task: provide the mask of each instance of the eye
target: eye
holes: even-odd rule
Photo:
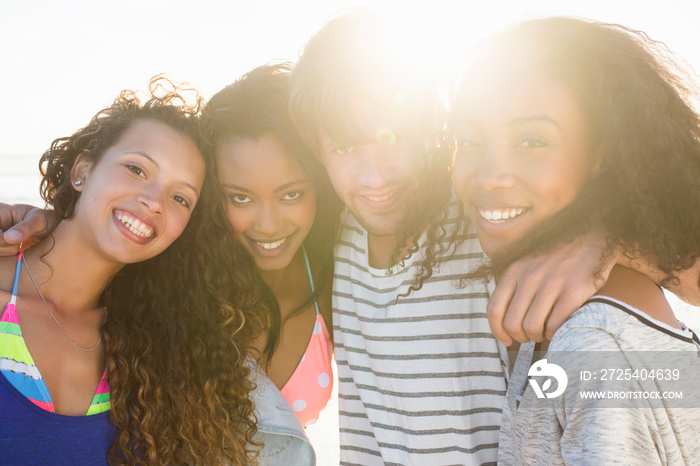
[[[526,149],[532,149],[541,148],[546,146],[546,142],[543,138],[529,137],[522,140],[518,145],[518,147]]]
[[[235,205],[245,205],[251,203],[252,201],[248,196],[243,194],[237,193],[233,193],[228,195],[228,198],[231,203]]]
[[[146,178],[144,170],[139,167],[135,165],[130,164],[126,164],[127,169],[128,169],[138,176],[143,177],[141,178]]]
[[[289,201],[293,201],[298,199],[302,197],[304,193],[301,191],[293,191],[285,194],[282,199],[285,200]]]
[[[340,155],[346,155],[354,151],[354,147],[350,146],[343,146],[335,149],[332,151]]]
[[[458,141],[458,147],[460,151],[473,151],[482,147],[481,143],[478,139],[474,138],[466,137],[468,138],[463,138]]]
[[[173,198],[174,200],[189,209],[190,208],[190,204],[188,200],[183,197],[178,195],[174,195]]]

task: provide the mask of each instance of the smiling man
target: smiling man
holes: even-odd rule
[[[500,413],[506,386],[504,349],[491,334],[485,312],[489,293],[484,284],[456,285],[461,274],[483,255],[474,233],[469,234],[462,214],[452,196],[449,169],[453,150],[443,134],[444,116],[437,79],[420,74],[417,67],[397,62],[377,24],[360,12],[333,19],[308,42],[292,75],[292,116],[326,168],[336,190],[347,207],[336,253],[333,305],[336,357],[338,362],[341,464],[480,464],[496,461]]]

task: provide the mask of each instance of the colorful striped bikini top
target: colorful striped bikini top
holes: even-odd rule
[[[54,406],[46,384],[38,370],[25,343],[19,323],[16,304],[23,253],[20,253],[18,257],[14,284],[10,302],[6,305],[0,320],[0,371],[3,375],[17,390],[34,404],[47,411],[55,413]],[[106,371],[102,377],[86,415],[93,415],[110,410],[110,391],[106,378]]]
[[[333,386],[332,357],[333,353],[333,345],[326,325],[317,302],[314,302],[316,309],[316,317],[311,337],[301,360],[289,379],[280,391],[295,412],[304,427],[312,424],[317,421],[320,413],[326,406],[331,397]],[[315,293],[313,281],[307,254],[302,246],[312,292]]]

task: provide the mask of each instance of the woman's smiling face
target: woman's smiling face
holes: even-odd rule
[[[458,148],[453,169],[453,183],[477,231],[482,248],[489,256],[518,239],[539,223],[559,211],[574,200],[589,172],[592,160],[587,121],[574,93],[568,88],[535,72],[520,76],[516,84],[486,89],[468,89],[455,105]]]
[[[75,189],[81,192],[74,217],[70,221],[81,225],[84,241],[93,243],[111,260],[121,264],[140,262],[160,254],[176,240],[184,230],[197,203],[205,175],[205,161],[194,142],[163,122],[149,119],[140,119],[133,122],[115,144],[108,148],[98,161],[92,163],[81,157],[73,164],[72,175]]]
[[[238,239],[253,257],[260,270],[281,270],[288,266],[312,227],[316,211],[316,195],[314,186],[293,152],[281,138],[272,133],[266,133],[257,139],[233,138],[218,145],[216,153],[220,184],[227,198],[228,217]]]

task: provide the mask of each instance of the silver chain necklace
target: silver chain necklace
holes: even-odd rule
[[[59,323],[50,309],[45,299],[40,291],[28,265],[24,256],[23,255],[22,260],[33,284],[35,288],[46,308],[49,314],[55,323],[58,328],[66,339],[73,345],[77,348],[83,351],[88,352],[93,351],[100,343],[102,339],[102,330],[100,330],[99,337],[97,341],[93,346],[89,348],[85,348],[81,346],[76,343],[68,336]],[[103,326],[106,321],[108,312],[105,306],[105,317],[104,315]]]

